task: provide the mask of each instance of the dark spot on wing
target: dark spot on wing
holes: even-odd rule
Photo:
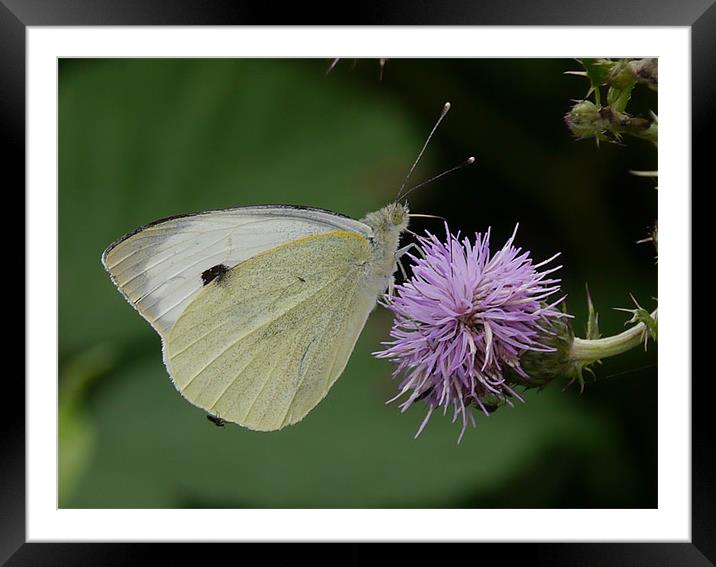
[[[215,279],[222,277],[229,269],[226,265],[222,264],[218,264],[204,271],[201,275],[204,287],[209,283]]]
[[[224,427],[225,423],[225,420],[217,416],[216,416],[209,414],[206,416],[209,421],[213,422],[216,426],[220,427]]]
[[[306,281],[305,279],[300,276],[297,276],[298,280],[302,282],[303,283],[307,282]]]

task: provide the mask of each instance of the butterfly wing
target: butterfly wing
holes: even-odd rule
[[[125,297],[154,328],[164,337],[185,309],[211,276],[219,272],[213,268],[229,269],[250,257],[286,242],[329,231],[344,230],[368,237],[372,234],[371,229],[361,222],[325,210],[285,206],[260,206],[218,210],[160,220],[140,228],[126,235],[108,247],[103,254],[102,261],[114,282]]]
[[[356,232],[329,231],[285,243],[246,260],[201,289],[173,326],[164,342],[164,360],[177,389],[193,404],[225,419],[256,430],[275,430],[301,420],[327,393],[344,368],[376,299],[376,293],[364,285],[366,268],[371,258],[371,241]]]

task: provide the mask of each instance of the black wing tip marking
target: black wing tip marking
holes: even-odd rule
[[[208,420],[215,424],[218,427],[224,427],[226,422],[221,418],[220,417],[209,414],[206,415],[206,416]]]
[[[208,285],[212,281],[216,279],[220,279],[229,269],[226,265],[222,264],[218,264],[202,272],[201,277],[204,286]]]
[[[138,227],[117,239],[107,246],[102,255],[102,260],[104,264],[107,256],[117,245],[137,234],[147,229],[162,223],[178,219],[197,216],[219,212],[229,212],[244,209],[294,209],[321,212],[327,213],[344,218],[355,220],[350,216],[323,208],[298,205],[282,204],[268,204],[266,205],[250,205],[246,207],[235,207],[211,209],[205,211],[181,214],[164,217]]]
[[[186,214],[182,214],[164,217],[138,227],[127,233],[115,240],[107,246],[102,255],[103,262],[107,256],[116,246],[135,235],[153,226],[169,221],[191,216],[195,216],[203,213],[190,213]],[[205,211],[209,213],[213,211]]]

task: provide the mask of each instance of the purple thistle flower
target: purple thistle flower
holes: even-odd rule
[[[442,242],[429,232],[418,238],[421,258],[408,254],[412,261],[412,276],[404,284],[395,286],[395,297],[384,296],[382,302],[395,316],[390,336],[395,340],[384,343],[387,348],[374,355],[392,360],[396,365],[393,376],[402,376],[398,395],[389,402],[408,395],[399,407],[403,412],[422,399],[429,408],[416,436],[420,435],[434,410],[441,406],[445,414],[452,405],[453,422],[462,417],[461,441],[469,420],[474,426],[476,422],[468,407],[474,406],[486,414],[503,402],[512,405],[511,398],[522,399],[512,386],[529,384],[529,377],[520,365],[520,357],[527,351],[554,352],[554,348],[545,345],[543,339],[552,334],[550,322],[567,315],[555,307],[563,298],[548,304],[547,299],[560,290],[559,279],[547,277],[562,266],[538,271],[560,254],[534,265],[528,253],[512,245],[518,227],[501,249],[491,256],[489,247],[490,231],[483,235],[476,233],[474,245],[467,237],[453,236],[446,224],[447,242]],[[505,369],[513,370],[506,379]]]

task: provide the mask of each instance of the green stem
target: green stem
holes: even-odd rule
[[[645,324],[641,322],[621,333],[614,336],[591,340],[587,339],[574,338],[570,351],[570,360],[586,364],[601,359],[617,355],[627,351],[643,343],[644,339],[644,334],[649,332]],[[656,319],[658,309],[652,313],[652,317]]]

